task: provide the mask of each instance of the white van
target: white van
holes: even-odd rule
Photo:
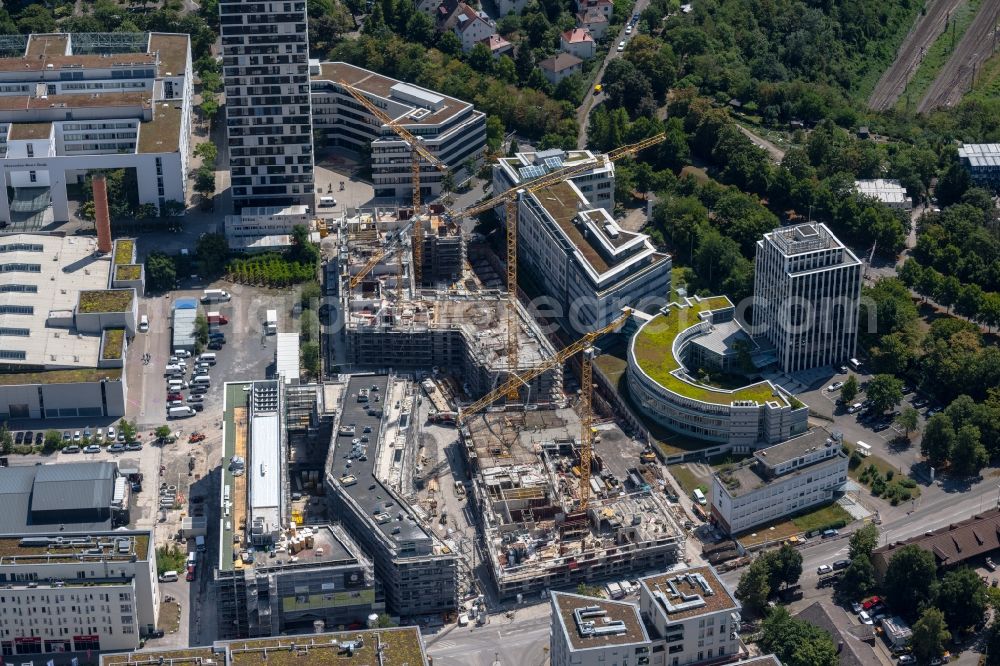
[[[192,408],[188,406],[177,406],[168,408],[167,419],[187,418],[195,415],[196,411]]]
[[[858,441],[856,449],[860,456],[867,457],[871,455],[872,449],[871,445],[865,443],[861,441]]]
[[[319,206],[322,207],[335,207],[337,204],[335,197],[325,196],[321,196]]]
[[[149,321],[147,315],[143,314],[142,316],[141,314],[138,328],[139,332],[147,332],[149,328]]]
[[[194,551],[189,551],[188,553],[186,562],[187,566],[194,565],[197,563],[197,553]]]
[[[708,503],[703,493],[700,489],[696,488],[693,492],[693,496],[699,505],[705,506]]]
[[[207,352],[199,355],[198,360],[200,362],[206,362],[214,366],[216,362],[216,354],[212,352]]]
[[[176,376],[184,374],[184,370],[179,365],[175,364],[169,364],[165,366],[164,372],[164,376]]]
[[[203,291],[203,294],[200,300],[204,303],[221,302],[230,302],[231,296],[227,291],[219,289],[207,289]]]
[[[167,382],[167,387],[170,392],[179,391],[188,388],[187,383],[180,379],[172,379]]]
[[[160,582],[175,582],[179,580],[179,576],[177,571],[171,570],[163,573],[159,578]]]
[[[191,357],[192,355],[190,351],[182,349],[179,349],[174,351],[173,355],[181,359],[186,359]]]
[[[211,381],[209,375],[198,375],[191,380],[191,386],[211,386]]]

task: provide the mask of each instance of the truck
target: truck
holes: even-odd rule
[[[265,333],[268,335],[273,335],[277,333],[277,310],[267,310],[264,323]]]
[[[211,311],[207,313],[207,320],[210,325],[225,325],[229,323],[228,318],[224,315],[217,311]]]
[[[227,291],[220,289],[205,289],[200,300],[204,303],[227,302],[231,300],[231,295]]]
[[[168,408],[167,419],[187,418],[195,415],[196,411],[192,407],[186,406],[177,406]]]
[[[206,549],[205,536],[196,536],[195,538],[196,552],[204,552]]]

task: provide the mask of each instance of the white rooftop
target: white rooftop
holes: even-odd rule
[[[268,530],[277,528],[280,524],[281,469],[280,461],[279,417],[276,412],[254,414],[251,424],[251,440],[250,463],[247,473],[250,489],[251,519],[262,517]]]
[[[286,380],[299,379],[300,343],[299,334],[295,333],[285,333],[277,332],[276,351],[276,374]]]
[[[70,237],[26,233],[0,236],[0,362],[5,364],[39,366],[49,369],[97,368],[101,335],[79,335],[73,325],[73,312],[81,290],[107,289],[112,256],[96,256],[96,238]]]
[[[958,153],[960,158],[967,159],[970,165],[974,167],[995,167],[1000,166],[1000,144],[996,143],[990,143],[986,144],[965,144],[959,147]]]
[[[899,204],[907,202],[908,196],[905,187],[902,186],[899,180],[881,179],[873,179],[869,180],[859,180],[855,181],[855,188],[863,195],[875,198],[887,204]]]

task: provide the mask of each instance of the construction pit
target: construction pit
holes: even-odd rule
[[[484,532],[493,580],[500,597],[505,599],[571,585],[653,571],[664,571],[684,556],[685,535],[664,496],[659,469],[640,463],[641,446],[610,422],[596,427],[587,505],[581,510],[579,433],[581,420],[573,409],[534,409],[530,407],[487,412],[469,419],[460,429],[460,447],[471,477],[472,492]]]

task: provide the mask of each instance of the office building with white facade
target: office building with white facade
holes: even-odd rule
[[[226,116],[233,203],[237,212],[246,206],[314,205],[314,173],[309,77],[308,19],[305,0],[283,2],[277,1],[219,0],[223,74],[226,98]]]
[[[412,161],[410,146],[390,128],[384,125],[364,107],[340,84],[344,82],[361,91],[367,99],[407,130],[422,140],[424,147],[452,171],[463,171],[467,162],[477,168],[486,150],[486,117],[469,103],[411,84],[402,82],[347,63],[313,61],[310,65],[312,84],[313,125],[322,142],[328,146],[340,146],[359,153],[370,149],[370,162],[376,198],[408,199],[412,193]],[[425,200],[440,195],[445,173],[423,160],[420,165],[421,197]]]
[[[0,188],[0,221],[9,223],[38,218],[32,229],[49,223],[70,221],[67,185],[82,183],[90,170],[134,169],[139,203],[163,207],[167,201],[185,202],[192,95],[190,39],[187,35],[159,33],[82,34],[35,34],[27,36],[4,36],[0,46],[0,172],[5,186]]]
[[[756,451],[751,459],[714,474],[710,498],[712,520],[727,533],[740,534],[761,525],[786,517],[814,506],[832,501],[847,481],[848,457],[843,451],[840,439],[831,435],[825,430],[818,428],[779,444]]]
[[[551,150],[519,152],[513,157],[499,158],[494,166],[493,183],[493,191],[497,193],[501,192],[564,167],[571,167],[592,162],[594,167],[577,175],[571,179],[574,184],[592,206],[605,209],[609,214],[613,214],[615,201],[615,165],[602,154],[586,150],[573,150],[549,149]]]
[[[775,348],[778,365],[783,372],[789,373],[846,362],[855,355],[861,292],[862,262],[822,223],[806,223],[773,230],[757,243],[755,265],[754,316],[753,336],[767,339]]]
[[[743,655],[739,638],[740,604],[723,584],[712,567],[704,566],[673,571],[639,578],[639,603],[607,600],[554,591],[551,596],[553,613],[550,635],[550,653],[552,666],[687,666],[733,662]]]
[[[0,420],[124,416],[127,392],[124,368],[128,339],[135,334],[138,308],[137,287],[141,291],[142,267],[135,264],[134,241],[118,240],[107,255],[98,251],[99,242],[92,237],[18,233],[0,236]],[[120,271],[125,268],[135,271],[131,276]],[[119,279],[137,277],[138,281]]]
[[[570,330],[581,333],[605,326],[619,316],[622,308],[627,306],[645,312],[655,312],[665,304],[669,295],[672,261],[668,254],[657,251],[647,235],[623,230],[604,208],[593,206],[572,181],[563,181],[535,192],[525,193],[518,201],[518,247],[520,267],[533,277],[549,298],[552,315]],[[494,167],[494,191],[498,191],[498,171],[502,168]],[[502,217],[502,205],[497,212]]]
[[[154,545],[151,531],[87,532],[83,533],[59,532],[0,537],[3,554],[0,558],[0,648],[4,660],[19,664],[30,658],[55,653],[139,649],[142,639],[156,628],[159,609],[159,593]]]

